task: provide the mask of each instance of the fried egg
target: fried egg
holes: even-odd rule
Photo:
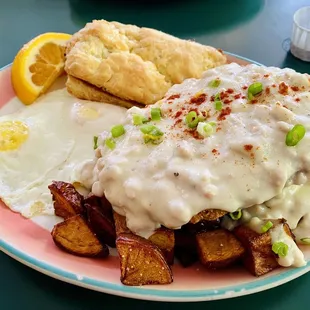
[[[64,90],[57,90],[46,95],[30,106],[22,106],[16,112],[0,116],[0,196],[3,202],[12,210],[19,213],[28,218],[44,215],[54,215],[52,198],[47,186],[54,180],[60,180],[70,182],[75,182],[75,167],[81,162],[93,156],[93,137],[106,128],[107,130],[114,124],[121,121],[125,114],[126,109],[106,104],[79,100],[71,96]],[[14,99],[5,106],[19,106]]]

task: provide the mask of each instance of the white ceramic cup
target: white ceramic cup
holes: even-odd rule
[[[291,53],[296,57],[304,61],[310,61],[310,6],[304,7],[295,12],[293,19],[293,27],[291,39]]]

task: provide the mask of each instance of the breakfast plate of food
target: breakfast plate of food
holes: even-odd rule
[[[236,297],[269,289],[301,276],[310,270],[310,76],[287,69],[263,66],[253,61],[189,40],[183,40],[156,30],[102,20],[95,20],[73,35],[61,33],[44,33],[26,44],[16,56],[12,64],[0,70],[0,250],[26,265],[54,278],[90,289],[126,297],[160,301],[200,301]]]

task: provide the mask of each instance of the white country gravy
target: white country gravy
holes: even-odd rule
[[[105,195],[117,212],[126,216],[128,228],[138,234],[146,237],[161,225],[171,228],[179,228],[199,212],[206,209],[218,209],[230,212],[246,208],[251,216],[278,218],[285,218],[292,229],[296,229],[297,239],[310,237],[310,219],[305,226],[302,220],[303,229],[299,229],[298,223],[304,217],[309,219],[310,209],[310,83],[309,75],[296,73],[294,70],[263,67],[252,65],[242,67],[236,64],[230,64],[207,71],[200,80],[189,79],[179,85],[173,86],[162,100],[151,107],[160,107],[162,118],[158,121],[152,121],[148,123],[154,125],[164,133],[161,144],[145,143],[140,127],[133,124],[133,115],[138,114],[149,118],[151,106],[144,109],[134,108],[127,111],[127,117],[123,124],[126,131],[124,135],[114,139],[116,147],[112,150],[105,146],[104,140],[112,135],[107,131],[100,135],[96,158],[82,165],[80,181],[97,195]],[[213,132],[207,137],[200,136],[196,129],[189,128],[184,119],[191,110],[201,115],[205,122],[212,122]],[[302,124],[306,130],[304,138],[295,146],[287,146],[285,141],[287,133],[295,124]],[[264,91],[252,101],[248,99],[248,87],[254,82],[262,82]],[[221,93],[222,110],[216,110],[217,93]],[[221,84],[217,87],[209,86],[214,79],[219,79]]]
[[[300,267],[306,264],[303,253],[299,248],[293,239],[287,233],[284,228],[283,224],[280,224],[273,226],[268,230],[270,234],[271,238],[271,244],[273,245],[279,242],[282,242],[286,244],[288,248],[287,254],[283,257],[279,256],[277,258],[279,265],[286,267],[292,266],[295,267]],[[250,228],[258,233],[262,233],[262,228],[266,222],[266,219],[263,220],[259,218],[254,216],[246,223]]]

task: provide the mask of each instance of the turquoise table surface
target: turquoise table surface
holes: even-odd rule
[[[291,32],[293,13],[299,8],[310,4],[310,0],[240,0],[218,1],[181,0],[177,1],[149,0],[142,1],[118,0],[105,1],[93,0],[0,0],[0,67],[10,63],[21,46],[35,36],[42,32],[55,31],[72,33],[83,27],[86,22],[101,18],[156,28],[183,38],[190,38],[254,60],[266,65],[292,68],[298,71],[310,73],[310,65],[295,58],[289,53],[289,40]],[[298,310],[309,309],[310,295],[310,273],[289,283],[271,290],[243,297],[218,301],[183,304],[160,303],[127,299],[95,292],[73,286],[50,278],[20,264],[4,254],[0,252],[0,309],[44,309],[48,310],[75,309],[155,309],[159,307],[163,310],[184,309],[213,309],[290,310],[294,309]]]

